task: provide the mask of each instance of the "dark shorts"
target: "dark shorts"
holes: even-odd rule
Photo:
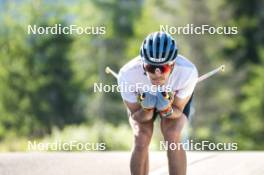
[[[192,95],[185,107],[183,111],[183,112],[186,116],[188,120],[190,116],[190,114],[191,106],[193,102],[193,93]],[[157,120],[156,119],[159,114],[157,111],[154,111],[153,120]]]

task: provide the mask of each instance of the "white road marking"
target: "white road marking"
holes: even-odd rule
[[[187,158],[188,162],[187,160],[188,167],[201,161],[212,158],[216,156],[214,153],[209,153],[202,155],[197,156],[199,155],[197,155],[195,156],[196,153],[188,153],[187,151]],[[166,165],[153,171],[148,174],[150,175],[166,175],[170,174],[168,172],[168,166]],[[190,161],[188,160],[191,159]]]

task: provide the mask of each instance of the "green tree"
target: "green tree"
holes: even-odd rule
[[[226,2],[226,6],[232,9],[231,12],[233,18],[227,22],[230,25],[238,27],[239,34],[227,39],[229,43],[224,49],[224,53],[228,59],[232,58],[234,67],[233,74],[233,79],[236,74],[237,80],[233,82],[233,87],[235,95],[235,104],[230,114],[221,120],[221,124],[229,125],[230,126],[223,129],[223,134],[229,133],[233,135],[234,140],[238,142],[240,149],[264,149],[264,131],[263,119],[264,113],[263,109],[264,105],[263,89],[264,89],[263,79],[264,53],[263,55],[264,47],[263,38],[264,17],[263,12],[264,3],[260,1],[251,1],[249,2],[240,0],[238,1],[230,1]]]
[[[31,5],[27,3],[20,5],[20,9],[16,9],[17,3],[10,3],[6,5],[6,12],[3,16],[4,21],[1,30],[1,41],[2,51],[0,55],[1,65],[2,69],[0,75],[1,82],[0,103],[0,109],[1,113],[0,120],[0,136],[4,137],[5,132],[13,131],[18,135],[42,136],[47,133],[50,133],[53,126],[63,128],[65,124],[83,122],[83,112],[79,103],[80,94],[82,91],[82,86],[80,82],[76,81],[75,74],[71,66],[73,61],[68,57],[73,40],[73,38],[66,35],[53,35],[49,34],[43,35],[27,34],[27,24],[30,24],[44,27],[47,26],[54,26],[54,24],[65,24],[63,19],[57,18],[53,16],[45,16],[45,11],[39,10],[42,6],[44,10],[57,11],[59,13],[63,12],[63,9],[56,9],[40,1],[36,1],[36,4]],[[24,13],[23,23],[20,21],[19,16]]]

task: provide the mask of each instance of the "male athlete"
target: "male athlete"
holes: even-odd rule
[[[170,143],[180,143],[181,139],[181,132],[188,117],[189,113],[189,108],[195,86],[198,80],[198,73],[194,64],[181,55],[178,55],[178,49],[175,40],[168,34],[164,32],[156,32],[148,35],[143,42],[140,51],[140,55],[135,58],[122,67],[118,75],[118,82],[119,86],[130,86],[127,91],[122,90],[121,95],[125,104],[128,109],[129,117],[129,121],[133,131],[134,137],[134,142],[130,165],[131,174],[136,175],[148,175],[149,167],[148,148],[150,143],[153,131],[153,123],[158,113],[162,121],[160,125],[164,140]],[[169,167],[169,175],[186,175],[186,155],[184,149],[167,150],[167,154]],[[153,88],[140,88],[144,86]]]

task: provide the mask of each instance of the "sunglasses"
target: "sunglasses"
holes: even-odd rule
[[[144,67],[146,71],[150,73],[155,74],[156,69],[159,69],[162,74],[165,73],[167,73],[171,71],[173,66],[173,65],[170,64],[158,65],[144,64]]]

